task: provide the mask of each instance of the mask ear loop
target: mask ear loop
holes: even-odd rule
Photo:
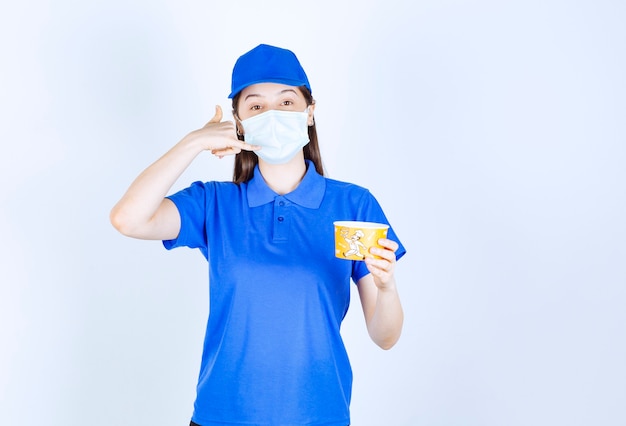
[[[244,133],[240,130],[241,128],[241,122],[240,118],[236,115],[234,111],[233,112],[233,116],[235,120],[236,133],[238,137],[238,139],[243,140],[245,139],[243,137]]]

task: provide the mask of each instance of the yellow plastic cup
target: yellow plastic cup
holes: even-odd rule
[[[381,238],[386,238],[389,225],[371,222],[349,221],[334,221],[335,243],[335,257],[350,260],[363,260],[367,257],[371,257],[380,258],[369,253],[370,247],[380,247],[377,242]]]

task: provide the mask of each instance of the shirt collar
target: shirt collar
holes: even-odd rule
[[[307,166],[307,170],[302,180],[296,189],[290,193],[283,195],[286,199],[294,203],[307,208],[316,209],[320,206],[325,192],[326,180],[317,172],[311,160],[306,160]],[[279,195],[268,186],[261,174],[257,163],[255,168],[253,178],[248,182],[247,189],[248,207],[256,207],[271,202]]]

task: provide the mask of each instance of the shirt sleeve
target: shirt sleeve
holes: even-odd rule
[[[374,196],[367,190],[362,199],[357,214],[357,218],[354,220],[381,223],[389,225],[387,238],[396,242],[399,246],[396,252],[396,260],[398,260],[406,254],[406,250],[385,215],[380,205]],[[367,268],[364,261],[353,261],[352,272],[352,278],[355,284],[363,277],[370,273]]]
[[[212,198],[208,193],[212,191],[213,187],[208,183],[194,182],[191,186],[167,197],[177,206],[181,221],[181,227],[178,235],[175,239],[163,241],[164,247],[169,250],[178,247],[198,248],[207,259],[208,255],[208,247],[206,227],[207,213],[207,200]]]

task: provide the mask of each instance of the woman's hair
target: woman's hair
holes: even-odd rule
[[[240,153],[236,154],[235,159],[233,175],[233,182],[237,184],[244,183],[253,178],[255,166],[258,164],[258,157],[254,152],[242,150]],[[313,162],[316,170],[320,175],[324,176],[323,168],[316,130],[315,121],[312,126],[308,126],[309,142],[303,149],[304,158]],[[310,91],[304,86],[298,87],[305,98],[307,105],[311,105],[315,102]],[[232,98],[233,115],[238,117],[238,102],[240,98],[241,92],[240,92]],[[238,134],[239,140],[244,140],[244,136]]]

